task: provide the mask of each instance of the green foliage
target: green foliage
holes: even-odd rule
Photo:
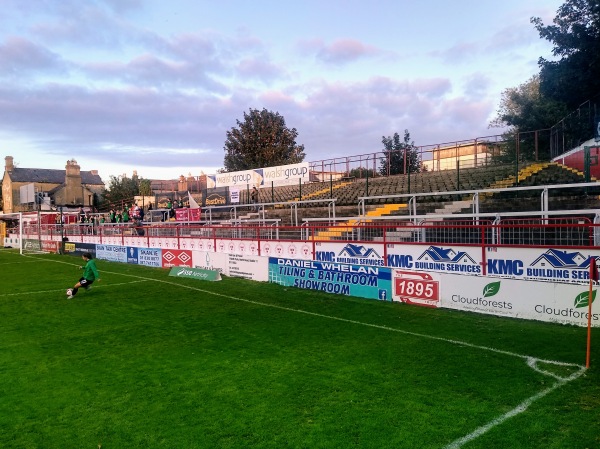
[[[384,157],[380,158],[379,173],[384,176],[400,174],[407,172],[411,173],[420,172],[422,167],[418,149],[410,139],[410,134],[408,130],[404,130],[404,139],[402,142],[398,133],[394,133],[393,137],[382,137]]]
[[[151,181],[147,179],[140,179],[139,182],[139,195],[146,196],[151,196],[152,194]]]
[[[264,110],[251,109],[248,113],[244,112],[244,121],[236,120],[237,127],[227,131],[227,137],[224,147],[225,152],[224,163],[224,168],[226,172],[273,166],[299,163],[303,161],[305,156],[304,145],[298,145],[295,140],[298,134],[296,128],[287,128],[283,116],[275,112]]]
[[[542,95],[553,100],[565,104],[568,110],[574,110],[585,101],[600,93],[600,2],[596,0],[567,0],[558,10],[552,25],[545,25],[540,17],[536,17],[531,19],[541,38],[553,43],[552,55],[558,60],[539,59],[541,84],[540,88]]]
[[[515,88],[508,88],[502,94],[500,105],[495,119],[490,123],[490,127],[507,127],[507,131],[503,135],[505,143],[500,148],[500,152],[494,152],[494,161],[505,163],[514,161],[518,150],[520,160],[535,160],[536,146],[537,144],[537,160],[546,160],[550,158],[550,134],[547,129],[562,118],[567,112],[565,105],[561,103],[543,96],[540,92],[540,77],[536,74],[526,82]],[[534,130],[538,130],[536,135]]]
[[[135,196],[140,195],[151,195],[152,193],[150,180],[143,179],[134,174],[131,178],[124,176],[115,176],[111,175],[108,186],[104,194],[104,208],[111,207],[108,205],[117,205],[120,207],[121,202],[130,204]]]
[[[348,176],[349,176],[357,178],[365,178],[367,177],[371,178],[375,176],[375,170],[362,167],[357,167],[359,168],[355,168],[351,169]]]
[[[530,20],[542,38],[553,44],[553,60],[539,57],[540,73],[518,87],[505,89],[497,115],[490,125],[508,128],[504,136],[505,142],[493,159],[498,162],[507,162],[529,160],[546,160],[592,137],[594,130],[594,114],[568,114],[589,100],[598,100],[600,92],[600,3],[596,0],[567,0],[558,10],[552,24],[546,26],[540,17],[534,17]],[[550,129],[560,123],[555,131]]]

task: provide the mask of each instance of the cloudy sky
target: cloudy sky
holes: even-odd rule
[[[223,165],[225,135],[249,109],[266,109],[281,113],[288,127],[298,129],[297,143],[304,144],[308,161],[381,151],[381,137],[408,129],[416,145],[428,145],[497,134],[502,130],[488,128],[504,89],[522,84],[538,71],[538,57],[551,58],[551,45],[541,40],[529,20],[539,15],[549,25],[563,1],[551,0],[362,0],[219,0],[0,0],[0,145],[2,158],[11,155],[19,167],[63,169],[69,159],[75,158],[84,170],[98,169],[104,180],[136,170],[141,177],[167,179],[189,174],[213,173]]]

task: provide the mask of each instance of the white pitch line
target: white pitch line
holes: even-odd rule
[[[418,337],[440,341],[453,344],[492,352],[522,359],[526,361],[533,360],[537,363],[544,363],[571,367],[580,369],[585,367],[578,364],[549,360],[498,349],[474,344],[462,341],[413,332],[395,328],[338,317],[273,304],[247,299],[210,291],[199,288],[162,280],[121,273],[102,271],[105,273],[137,278],[162,283],[192,290],[234,300],[272,308],[314,316],[333,320],[355,324],[390,331]],[[531,367],[535,370],[543,374],[551,375],[536,368]]]
[[[28,292],[13,293],[5,294],[0,294],[0,298],[12,296],[20,296],[40,294],[49,293],[64,292],[65,289],[54,289],[52,290],[48,290]],[[95,290],[101,288],[123,285],[133,284],[137,283],[146,282],[145,280],[139,280],[137,281],[125,282],[121,283],[106,285],[107,286],[95,284],[91,287]]]
[[[557,382],[550,387],[526,399],[515,408],[482,426],[467,435],[456,440],[443,449],[459,449],[465,444],[483,435],[493,428],[502,424],[509,419],[522,413],[532,404],[555,390],[580,377],[587,370],[584,366],[572,363],[548,360],[489,347],[477,345],[471,343],[424,334],[368,323],[292,308],[246,299],[167,281],[139,276],[113,272],[103,271],[105,273],[130,277],[167,284],[237,301],[249,303],[266,307],[339,321],[409,335],[492,352],[525,360],[528,366],[538,373],[555,378]],[[565,378],[541,369],[536,364],[543,363],[569,367],[578,368],[577,372]],[[62,264],[67,262],[56,261]]]
[[[503,423],[509,419],[526,411],[529,406],[536,401],[544,397],[553,391],[573,380],[575,380],[583,374],[585,370],[585,368],[564,379],[561,379],[556,383],[550,387],[528,398],[513,409],[484,425],[467,435],[456,440],[443,449],[459,449],[465,444],[475,439],[484,434],[491,429]]]
[[[390,327],[332,316],[304,310],[298,309],[237,297],[177,283],[153,278],[149,278],[141,276],[102,270],[103,273],[111,274],[167,284],[233,300],[293,312],[349,323],[375,328],[448,343],[496,353],[518,358],[525,360],[530,367],[536,371],[549,376],[557,377],[534,366],[537,363],[541,363],[552,364],[560,366],[567,366],[580,369],[585,369],[585,367],[578,364],[544,359],[503,350],[462,341],[444,338]],[[77,266],[78,264],[54,260],[49,260],[53,262]],[[35,256],[24,256],[37,259]],[[569,379],[570,377],[566,378],[558,377],[560,379]],[[47,261],[49,259],[39,259]],[[533,360],[533,364],[529,363]]]

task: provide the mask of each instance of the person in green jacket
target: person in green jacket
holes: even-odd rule
[[[81,267],[84,271],[83,275],[75,285],[67,299],[72,299],[77,293],[79,288],[83,288],[88,291],[92,283],[96,280],[100,281],[99,273],[96,266],[95,262],[92,258],[92,255],[87,252],[82,254],[82,259],[86,262],[85,266]]]

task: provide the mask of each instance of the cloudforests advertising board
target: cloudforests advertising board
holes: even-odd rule
[[[313,261],[269,257],[269,281],[281,285],[359,297],[391,301],[391,270],[383,267],[355,265]]]

